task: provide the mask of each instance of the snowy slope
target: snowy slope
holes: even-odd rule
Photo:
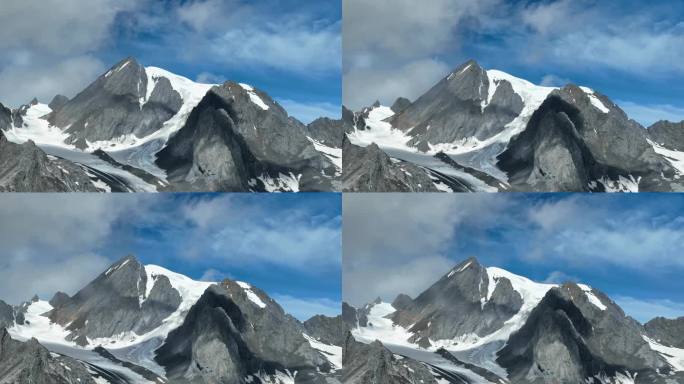
[[[27,325],[16,325],[8,330],[12,336],[20,340],[26,340],[34,337],[52,351],[74,357],[98,365],[101,360],[109,361],[92,351],[96,347],[102,345],[110,352],[120,360],[129,361],[146,368],[161,376],[165,375],[164,369],[154,361],[154,351],[163,343],[169,332],[182,324],[188,312],[208,287],[216,283],[196,281],[185,276],[155,265],[146,265],[147,280],[146,293],[145,297],[149,296],[155,281],[159,276],[166,276],[174,289],[178,291],[181,297],[181,303],[176,311],[163,320],[160,326],[144,334],[139,335],[134,332],[127,332],[108,338],[88,339],[89,345],[85,347],[78,346],[74,342],[65,340],[70,332],[58,324],[52,323],[44,314],[53,309],[47,301],[37,301],[29,306],[26,315]],[[140,299],[144,302],[145,298]]]
[[[125,179],[139,191],[155,191],[157,186],[148,184],[128,172],[110,166],[96,158],[82,155],[102,149],[119,162],[141,169],[163,180],[167,177],[165,172],[156,166],[154,155],[165,146],[170,137],[182,128],[191,112],[206,94],[215,84],[198,83],[186,78],[156,67],[146,67],[147,81],[146,96],[140,99],[140,107],[147,103],[157,82],[162,78],[168,79],[173,89],[179,93],[182,99],[182,105],[178,112],[163,124],[162,128],[144,137],[138,137],[133,134],[124,135],[108,140],[86,142],[87,148],[82,151],[64,141],[70,136],[58,127],[51,126],[44,117],[52,111],[47,105],[39,103],[30,107],[25,114],[23,127],[13,127],[5,133],[11,142],[22,143],[31,140],[49,153],[75,162],[86,161],[87,165],[106,173],[114,171],[116,175]]]
[[[523,101],[524,106],[521,112],[515,119],[508,123],[502,131],[483,140],[474,137],[469,137],[450,143],[429,144],[429,151],[421,152],[416,148],[407,144],[411,137],[401,130],[393,128],[386,120],[393,116],[394,112],[387,106],[372,107],[366,120],[367,130],[355,130],[347,135],[354,145],[365,146],[375,143],[384,150],[400,159],[409,161],[428,167],[433,160],[433,156],[441,151],[451,156],[462,164],[490,174],[503,182],[507,181],[507,176],[496,167],[496,157],[504,151],[509,141],[525,129],[528,122],[532,115],[541,105],[551,92],[558,88],[539,86],[528,81],[497,70],[486,70],[489,83],[487,99],[483,100],[481,104],[482,113],[485,113],[498,87],[503,80],[510,83],[515,93],[519,95]],[[405,158],[407,153],[413,154],[411,161]],[[592,97],[593,91],[587,93]],[[594,96],[592,100],[600,101]],[[448,77],[456,75],[451,73]]]
[[[521,295],[523,302],[521,309],[500,328],[488,335],[481,337],[475,334],[470,334],[447,340],[430,340],[432,345],[427,349],[422,348],[408,340],[414,335],[405,328],[393,323],[388,317],[396,311],[391,304],[382,302],[371,306],[368,315],[368,326],[356,328],[351,332],[358,341],[369,343],[375,340],[379,340],[395,353],[405,355],[432,364],[436,361],[446,364],[439,367],[447,370],[451,366],[451,371],[463,374],[464,368],[445,361],[434,354],[440,347],[448,350],[451,354],[460,360],[486,369],[502,377],[507,377],[506,371],[495,362],[496,352],[502,348],[512,334],[523,326],[532,310],[537,306],[547,292],[557,285],[538,283],[500,268],[488,267],[487,272],[489,280],[487,296],[482,299],[482,306],[490,299],[500,278],[507,278],[511,283],[514,289]],[[455,270],[450,274],[459,272]]]

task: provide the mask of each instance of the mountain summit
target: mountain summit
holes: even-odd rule
[[[386,359],[384,368],[396,375],[398,369],[390,367],[403,365],[404,361],[421,362],[430,369],[436,379],[459,383],[558,383],[562,384],[587,383],[615,384],[624,383],[661,384],[684,381],[684,351],[673,333],[681,324],[674,320],[657,319],[643,326],[625,314],[622,309],[605,294],[586,285],[569,282],[562,284],[541,284],[499,268],[482,266],[476,259],[472,258],[458,264],[415,298],[400,294],[392,304],[377,301],[360,309],[347,308],[347,316],[365,321],[351,321],[352,333],[357,341],[372,345],[366,353],[371,355],[371,349],[386,348],[394,354],[395,359]],[[350,361],[351,366],[361,365],[361,361]],[[357,345],[346,343],[358,352]]]
[[[326,342],[318,339],[320,332],[310,332],[304,324],[285,312],[278,303],[257,287],[244,282],[227,279],[221,282],[196,281],[156,265],[144,265],[134,256],[129,255],[115,262],[92,281],[72,296],[59,292],[48,302],[36,298],[15,308],[0,301],[0,351],[19,350],[17,357],[0,353],[0,371],[28,377],[53,377],[52,381],[34,381],[62,383],[84,382],[130,383],[261,383],[265,384],[318,383],[337,379],[340,374],[341,346],[330,342],[340,342],[340,338]],[[336,325],[335,318],[316,316],[317,321]],[[23,365],[16,362],[25,356]]]
[[[405,100],[391,108],[380,105],[366,108],[347,117],[350,126],[345,129],[352,145],[366,147],[375,144],[398,163],[409,163],[423,168],[415,177],[423,179],[427,176],[432,179],[434,187],[442,191],[579,191],[605,192],[628,191],[679,191],[683,189],[681,160],[684,156],[680,149],[676,123],[661,122],[648,129],[639,125],[606,96],[589,88],[570,84],[563,87],[543,87],[498,70],[486,70],[472,60],[456,68],[413,102]],[[373,185],[384,186],[383,177],[394,178],[392,174],[380,175],[351,154],[345,163],[352,172],[345,172],[344,188],[348,190],[363,190],[363,173],[379,177]],[[396,185],[396,191],[410,191],[423,181],[409,181]]]
[[[307,126],[292,117],[265,92],[247,84],[230,81],[220,84],[202,84],[159,68],[142,66],[135,58],[129,57],[114,65],[71,99],[58,95],[48,105],[33,102],[14,110],[0,108],[0,126],[9,141],[20,144],[31,141],[50,155],[89,169],[99,183],[117,191],[330,191],[337,190],[341,171],[341,148],[342,126],[339,120],[318,121]],[[35,188],[48,191],[58,189],[36,183]]]

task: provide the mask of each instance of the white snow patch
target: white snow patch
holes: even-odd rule
[[[607,308],[596,295],[594,295],[592,288],[586,285],[582,284],[578,284],[579,287],[584,291],[586,295],[588,300],[595,306],[601,310],[603,311],[607,309]]]
[[[291,172],[288,174],[279,173],[279,176],[277,178],[273,178],[267,175],[258,176],[258,180],[261,180],[264,185],[267,192],[299,192],[299,184],[302,174],[295,175],[295,174]],[[252,187],[256,186],[256,180],[251,180],[248,184]]]
[[[51,125],[43,117],[52,111],[50,107],[45,104],[39,103],[27,109],[26,113],[23,117],[24,126],[16,128],[13,124],[10,129],[4,132],[9,141],[21,144],[30,140],[39,145],[56,145],[71,148],[76,148],[72,145],[68,145],[63,142],[70,136],[59,128]]]
[[[321,352],[332,365],[336,369],[342,369],[342,347],[333,345],[326,344],[306,334],[303,334],[304,338],[308,341],[311,347]]]
[[[96,180],[91,180],[92,185],[104,192],[111,193],[111,187],[104,182],[98,179]]]
[[[41,342],[47,342],[51,343],[75,346],[75,344],[65,339],[71,333],[60,325],[51,321],[45,314],[54,308],[47,301],[39,300],[30,304],[26,310],[25,317],[25,322],[23,325],[15,324],[7,330],[13,338],[21,341],[25,341],[34,338]]]
[[[330,147],[323,144],[310,137],[307,136],[307,138],[313,145],[316,150],[317,151],[325,155],[341,172],[342,168],[342,149],[340,148]]]
[[[607,193],[628,192],[634,193],[639,192],[639,184],[641,179],[641,175],[635,179],[632,174],[627,177],[620,175],[617,180],[613,180],[606,177],[605,176],[597,181],[602,184],[604,188]],[[594,184],[590,184],[590,187],[596,185]]]
[[[684,174],[684,152],[677,151],[668,149],[653,141],[649,139],[647,139],[653,148],[655,152],[665,157],[676,170],[680,175]]]
[[[269,106],[257,95],[253,87],[247,84],[242,83],[238,83],[243,89],[247,91],[250,98],[251,102],[255,104],[264,110],[268,110]]]
[[[250,301],[256,305],[261,308],[266,308],[266,305],[252,289],[251,285],[247,283],[239,281],[235,282],[243,289],[247,296]]]
[[[684,349],[677,348],[665,346],[650,338],[644,335],[641,336],[647,341],[652,349],[660,354],[672,366],[675,371],[684,371]]]
[[[603,113],[609,113],[610,111],[601,101],[595,94],[594,92],[591,88],[585,87],[580,87],[587,95],[589,98],[592,105]]]

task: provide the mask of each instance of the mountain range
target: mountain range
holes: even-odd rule
[[[401,97],[391,106],[376,104],[356,112],[344,109],[343,114],[345,132],[343,184],[343,191],[466,192],[528,191],[551,192],[570,191],[593,192],[684,191],[684,136],[683,123],[661,121],[647,128],[633,120],[616,104],[606,96],[590,88],[569,84],[563,87],[542,87],[498,70],[486,70],[472,59],[452,71],[425,93],[412,102]]]
[[[217,283],[197,281],[155,265],[143,265],[132,255],[118,261],[72,296],[59,292],[48,302],[37,297],[16,307],[0,301],[0,383],[90,383],[131,384],[144,383],[241,384],[338,383],[341,372],[341,336],[342,317],[331,318],[319,315],[303,323],[288,314],[262,290],[245,282],[226,279]]]
[[[655,318],[644,325],[630,317],[604,293],[586,285],[569,282],[561,284],[543,284],[495,267],[484,267],[473,257],[458,264],[415,298],[401,294],[390,304],[379,299],[358,309],[343,303],[343,319],[353,328],[346,341],[344,359],[346,383],[486,383],[575,384],[580,383],[603,384],[658,384],[684,382],[684,341],[682,337],[684,318],[674,319]]]
[[[71,99],[59,94],[47,105],[34,101],[15,109],[0,107],[0,191],[257,191],[336,191],[340,186],[342,132],[341,121],[323,118],[306,125],[291,116],[265,92],[247,84],[230,81],[220,84],[200,84],[157,67],[145,67],[130,57],[116,64]]]

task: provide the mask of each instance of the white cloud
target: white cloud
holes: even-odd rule
[[[225,64],[238,66],[253,65],[264,66],[299,73],[307,73],[314,76],[316,72],[323,72],[337,69],[341,67],[341,37],[339,33],[339,26],[334,24],[318,29],[312,29],[309,24],[289,23],[261,26],[245,26],[227,31],[211,42],[209,54],[217,55]]]
[[[43,52],[62,55],[76,54],[97,48],[107,41],[111,27],[118,12],[132,9],[136,2],[131,0],[94,0],[90,1],[74,0],[25,0],[21,1],[11,0],[3,2],[0,14],[0,46],[3,50],[8,48],[33,49]]]
[[[326,102],[314,102],[308,103],[300,102],[288,99],[277,99],[278,103],[292,116],[304,123],[307,124],[321,117],[328,117],[334,119],[340,119],[341,111],[340,105]]]
[[[220,271],[216,269],[212,268],[205,270],[200,278],[200,281],[215,282],[220,282],[227,278],[232,280],[232,275],[228,273]]]
[[[52,258],[41,255],[26,253],[14,253],[10,255],[5,254],[0,265],[0,298],[9,303],[16,305],[31,298],[35,294],[48,301],[56,291],[62,291],[71,295],[75,293],[104,270],[112,261],[101,255],[91,253],[70,255],[51,254]]]
[[[377,100],[386,105],[390,105],[399,97],[405,97],[413,101],[448,73],[450,67],[441,61],[433,59],[422,59],[412,61],[405,65],[393,68],[360,68],[350,71],[344,75],[343,84],[343,104],[354,111],[370,105]]]
[[[569,281],[578,283],[581,281],[577,277],[571,276],[561,271],[552,271],[543,282],[545,283],[558,284],[562,284]]]
[[[674,301],[667,299],[639,299],[627,296],[615,296],[614,300],[624,311],[628,315],[643,323],[645,323],[657,316],[668,318],[676,318],[684,316],[684,303]]]
[[[341,312],[341,303],[336,301],[325,298],[299,298],[288,295],[274,294],[273,299],[281,305],[287,314],[288,313],[301,321],[305,321],[314,316],[319,314],[331,317],[338,316]]]
[[[50,62],[45,62],[43,58],[37,58],[28,53],[26,60],[22,59],[8,64],[0,68],[0,102],[14,108],[27,103],[35,97],[43,103],[49,103],[55,95],[62,94],[72,98],[98,76],[104,72],[105,66],[100,60],[90,56],[76,56],[68,58],[56,58]]]
[[[196,76],[196,82],[210,84],[220,84],[226,81],[225,77],[209,72],[202,72]]]
[[[646,127],[647,127],[660,120],[667,120],[673,122],[677,122],[684,121],[684,108],[678,107],[671,105],[645,105],[627,101],[621,101],[619,100],[615,102],[626,112],[628,116]]]
[[[540,85],[545,86],[557,87],[561,87],[566,85],[571,82],[571,80],[551,74],[548,74],[543,77],[541,82]]]
[[[344,229],[343,234],[343,299],[357,305],[365,303],[379,296],[391,301],[398,293],[415,294],[448,270],[455,262],[446,256],[449,249],[458,238],[460,225],[485,228],[496,223],[502,224],[513,220],[502,216],[500,212],[510,207],[511,201],[507,195],[474,194],[457,196],[430,194],[349,194],[343,196]]]

